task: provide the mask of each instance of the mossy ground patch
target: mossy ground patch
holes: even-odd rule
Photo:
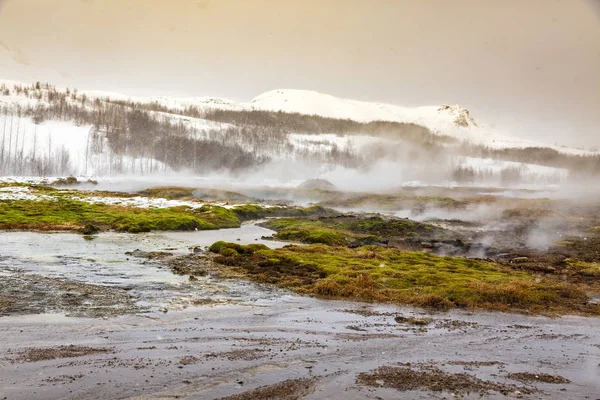
[[[485,261],[454,257],[442,257],[420,252],[411,252],[375,246],[366,246],[358,248],[337,247],[319,244],[304,246],[290,246],[273,250],[260,246],[245,246],[217,241],[210,250],[217,254],[215,261],[242,271],[251,279],[290,288],[298,292],[327,297],[387,302],[445,309],[453,307],[526,312],[600,314],[600,307],[584,304],[588,298],[584,288],[554,279],[537,279],[533,275]]]

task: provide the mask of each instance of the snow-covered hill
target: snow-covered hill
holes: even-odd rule
[[[382,121],[387,121],[413,123],[427,127],[435,133],[453,136],[459,139],[497,149],[510,148],[545,147],[569,154],[591,154],[591,152],[577,149],[567,148],[526,140],[501,133],[481,122],[476,120],[466,108],[456,105],[422,106],[413,108],[381,103],[366,102],[340,98],[312,91],[287,89],[269,91],[256,97],[244,106],[256,109],[291,112],[335,118],[356,120],[361,122]]]
[[[432,132],[451,136],[475,144],[484,145],[494,149],[540,147],[553,149],[562,153],[583,155],[598,154],[583,150],[559,146],[522,139],[500,132],[473,117],[469,110],[459,105],[437,105],[414,107],[406,107],[384,103],[368,102],[340,98],[330,95],[308,90],[284,89],[276,89],[261,94],[247,102],[237,102],[227,99],[215,97],[192,97],[186,98],[162,96],[149,97],[129,96],[124,94],[99,91],[79,91],[91,98],[119,100],[141,103],[155,103],[174,110],[182,110],[192,107],[202,110],[229,110],[244,111],[255,110],[278,111],[352,120],[360,122],[385,121],[412,123],[429,128]],[[9,87],[28,84],[12,81],[0,80],[0,85],[4,84]],[[18,100],[25,104],[30,104],[31,100],[13,98],[9,100],[14,102]],[[0,95],[0,105],[4,102]]]
[[[391,136],[382,136],[377,133],[336,131],[318,129],[299,132],[283,127],[266,125],[259,119],[247,126],[244,119],[256,110],[285,112],[362,122],[385,121],[413,124],[426,127],[430,131],[409,125],[419,136],[435,134],[450,136],[475,144],[497,149],[540,147],[557,150],[568,155],[593,154],[581,150],[558,148],[499,134],[472,116],[469,110],[457,105],[426,106],[413,108],[343,99],[313,91],[295,90],[275,90],[264,93],[245,103],[210,97],[179,98],[165,97],[131,97],[115,93],[58,89],[45,85],[38,86],[9,81],[0,81],[0,174],[34,174],[41,175],[71,173],[81,175],[143,174],[188,172],[204,174],[234,170],[243,171],[262,165],[261,174],[280,181],[299,181],[321,175],[335,181],[372,182],[385,187],[420,181],[438,184],[455,180],[471,183],[502,185],[522,182],[552,184],[566,180],[568,171],[555,165],[537,165],[535,159],[490,157],[490,153],[455,152],[444,144],[435,156],[433,165],[429,148]],[[210,110],[242,111],[241,118],[211,119]],[[307,125],[321,124],[317,118]],[[343,188],[345,182],[333,182]],[[143,113],[135,117],[134,109]]]
[[[106,96],[140,102],[155,102],[169,108],[182,109],[189,107],[196,107],[202,109],[253,110],[279,111],[341,119],[348,119],[360,122],[385,121],[412,123],[429,128],[432,132],[450,136],[476,144],[484,145],[495,149],[541,147],[553,149],[566,154],[590,155],[595,153],[579,149],[569,148],[517,138],[498,131],[473,117],[469,110],[459,105],[443,105],[412,107],[406,107],[382,103],[368,102],[340,98],[314,91],[290,89],[279,89],[263,93],[248,102],[240,102],[212,97],[177,98],[171,97],[129,97],[112,93],[94,92],[85,92],[92,96]]]

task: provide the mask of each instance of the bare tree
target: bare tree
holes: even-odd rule
[[[2,143],[0,153],[0,170],[2,170],[4,166],[5,158],[5,145],[6,127],[8,118],[8,114],[7,109],[3,109],[4,115],[4,120],[2,136]]]

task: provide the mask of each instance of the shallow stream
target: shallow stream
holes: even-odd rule
[[[28,307],[28,312],[0,316],[0,398],[13,399],[164,399],[168,398],[213,399],[292,379],[310,378],[313,386],[303,399],[346,399],[449,398],[452,392],[404,391],[356,384],[357,375],[385,365],[409,365],[413,368],[438,368],[450,373],[462,373],[507,386],[507,393],[487,392],[485,398],[584,398],[595,399],[600,391],[600,319],[569,317],[557,319],[509,314],[460,312],[434,313],[405,307],[315,299],[240,280],[200,277],[191,283],[187,276],[177,276],[159,263],[125,254],[134,250],[190,253],[193,246],[207,246],[218,240],[253,243],[272,232],[251,224],[237,229],[201,232],[136,234],[104,233],[89,241],[77,234],[0,232],[0,281],[14,285],[3,289],[18,294],[26,287],[33,287],[31,301],[40,307]],[[100,318],[73,316],[42,307],[54,302],[68,309],[70,298],[85,294],[92,304],[98,296],[113,300],[103,307],[117,307],[123,300],[116,293],[130,294],[137,306],[114,315],[99,312]],[[547,373],[569,379],[570,383],[523,383],[509,379],[510,372]],[[84,346],[105,351],[74,357],[64,356],[65,346]],[[55,351],[56,358],[34,361],[21,360],[31,350]],[[414,325],[397,316],[427,318],[425,325]],[[51,297],[43,290],[62,292],[60,303]],[[97,296],[89,287],[110,290]],[[482,394],[474,391],[465,398],[480,398]],[[265,240],[270,246],[284,244]]]

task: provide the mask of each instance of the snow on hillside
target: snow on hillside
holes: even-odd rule
[[[18,162],[18,159],[30,156],[40,159],[46,159],[58,156],[64,150],[68,152],[71,164],[78,170],[85,170],[85,156],[90,126],[77,126],[70,122],[56,121],[48,121],[37,125],[28,117],[17,118],[12,116],[2,115],[0,121],[2,128],[0,139],[0,147],[4,152],[3,156],[10,154],[12,159],[10,162]]]
[[[552,179],[560,182],[568,177],[568,170],[560,168],[549,167],[532,164],[482,158],[458,156],[450,156],[444,161],[448,170],[459,168],[468,168],[478,174],[500,174],[508,169],[518,170],[521,176],[528,181],[535,181]],[[331,150],[334,145],[339,149],[351,149],[363,155],[375,146],[388,149],[394,149],[398,144],[394,140],[383,138],[377,138],[361,135],[344,135],[324,134],[320,135],[293,134],[288,137],[295,147],[315,151],[324,151]]]
[[[206,97],[182,98],[156,97],[132,97],[106,92],[84,92],[88,98],[134,101],[144,103],[154,102],[167,108],[171,111],[147,111],[168,125],[189,128],[186,134],[197,140],[238,147],[251,154],[271,161],[260,172],[260,183],[270,179],[278,181],[277,185],[322,176],[343,187],[346,182],[359,185],[369,182],[377,188],[402,185],[411,182],[436,183],[456,179],[465,184],[476,182],[502,185],[514,175],[528,183],[552,184],[563,181],[569,176],[567,170],[522,163],[452,155],[450,151],[436,157],[436,168],[432,168],[428,153],[412,156],[410,147],[394,139],[364,135],[308,134],[288,134],[259,137],[254,126],[240,128],[230,124],[182,115],[175,112],[191,107],[206,109],[283,111],[366,122],[380,120],[420,124],[436,132],[496,148],[524,148],[544,145],[498,134],[475,119],[468,110],[457,105],[428,106],[412,108],[342,99],[312,91],[292,90],[274,90],[263,94],[246,103]],[[12,112],[7,115],[0,115],[0,174],[50,176],[64,172],[82,176],[108,176],[120,174],[174,173],[178,171],[189,171],[189,165],[169,167],[151,156],[154,152],[129,152],[147,157],[135,157],[111,152],[106,131],[95,132],[91,125],[69,121],[46,120],[40,123]],[[0,108],[5,107],[46,105],[43,97],[28,85],[0,80],[0,84],[11,89],[8,93],[0,93]],[[65,100],[93,112],[90,101],[85,104],[76,96],[67,96]],[[29,94],[18,94],[13,90],[17,84],[31,89]],[[571,154],[591,154],[583,151],[546,146]],[[179,158],[186,144],[177,145]],[[66,167],[48,169],[50,164]],[[203,170],[202,174],[209,175],[211,171]],[[218,154],[230,154],[218,149]],[[204,154],[205,159],[213,154]],[[199,116],[203,113],[189,113]]]
[[[431,106],[412,108],[403,107],[384,104],[363,102],[354,100],[343,99],[313,91],[287,89],[289,90],[275,90],[263,93],[251,100],[248,104],[258,109],[271,110],[279,110],[287,112],[297,112],[303,114],[318,115],[326,117],[356,120],[361,122],[380,121],[393,121],[417,123],[434,122],[441,128],[454,125],[454,116],[449,112],[438,112],[439,107]]]
[[[111,164],[119,163],[123,172],[135,173],[150,169],[157,171],[167,171],[170,169],[159,161],[145,158],[139,158],[133,159],[127,156],[117,156],[113,154],[106,148],[100,153],[93,152],[91,143],[91,125],[78,126],[72,122],[58,121],[47,121],[37,124],[29,117],[18,118],[0,114],[0,157],[3,161],[5,170],[21,171],[25,168],[21,165],[30,159],[29,173],[33,175],[47,175],[50,165],[80,176],[91,176],[110,173]]]
[[[231,100],[208,97],[176,98],[172,97],[130,97],[132,101],[155,102],[170,108],[181,109],[192,106],[202,109],[253,110],[280,111],[333,118],[354,120],[359,122],[386,121],[412,123],[427,127],[435,133],[449,135],[459,139],[497,149],[510,148],[545,147],[569,154],[593,154],[588,151],[555,146],[518,138],[497,131],[476,120],[467,109],[458,105],[448,105],[409,107],[380,103],[344,99],[314,91],[289,89],[279,89],[266,92],[247,102],[236,102]],[[111,93],[111,97],[118,96]]]
[[[333,118],[356,120],[360,122],[385,121],[412,123],[425,126],[435,133],[449,135],[476,144],[482,144],[494,149],[540,147],[550,148],[566,154],[599,154],[587,151],[551,145],[518,138],[498,131],[475,119],[467,109],[458,105],[447,105],[408,107],[382,103],[360,101],[340,98],[330,95],[308,90],[284,89],[276,89],[259,95],[248,102],[240,102],[214,97],[191,97],[185,98],[161,96],[150,97],[130,96],[117,93],[98,91],[82,91],[78,93],[94,98],[130,101],[145,103],[156,103],[174,110],[182,110],[188,107],[195,107],[201,110],[219,109],[228,110],[255,110],[280,111]],[[0,96],[0,105],[4,102],[20,102],[31,105],[31,100],[12,96],[4,97]],[[11,81],[0,80],[0,85],[4,84],[10,88],[18,84],[27,86],[27,84]],[[190,121],[196,125],[200,121]]]
[[[197,137],[207,139],[211,137],[207,135],[207,131],[214,130],[221,130],[233,127],[235,127],[231,124],[212,121],[200,118],[189,117],[184,115],[174,114],[163,112],[152,112],[151,114],[157,115],[169,120],[173,123],[180,122],[187,127],[197,131],[198,134]]]
[[[511,148],[545,147],[569,154],[590,154],[592,152],[549,145],[522,139],[499,133],[475,120],[468,110],[458,105],[424,106],[411,108],[381,103],[366,102],[339,98],[313,91],[287,89],[268,91],[256,97],[246,104],[251,108],[265,110],[290,112],[334,118],[349,119],[361,122],[386,121],[412,123],[424,126],[436,133],[448,135],[477,144],[482,144],[496,149]]]

